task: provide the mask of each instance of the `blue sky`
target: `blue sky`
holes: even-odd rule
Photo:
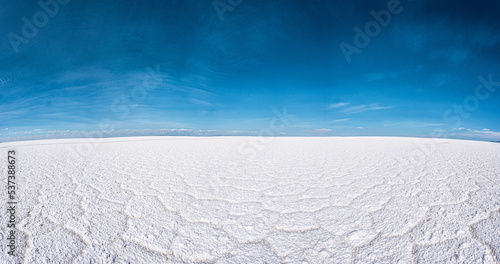
[[[455,1],[259,1],[253,0],[183,1],[154,0],[136,1],[86,1],[64,0],[21,1],[7,0],[0,3],[0,57],[0,141],[21,140],[39,138],[77,137],[94,133],[109,136],[138,135],[207,135],[374,136],[445,137],[484,140],[500,140],[500,35],[499,2],[491,0],[477,2]]]

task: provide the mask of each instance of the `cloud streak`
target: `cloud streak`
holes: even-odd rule
[[[390,109],[394,107],[388,106],[381,106],[377,104],[367,104],[369,105],[364,104],[362,105],[358,105],[345,108],[340,111],[341,113],[348,114],[356,114],[365,112],[370,111],[374,111],[379,110]]]
[[[328,109],[332,109],[341,108],[346,106],[350,104],[347,102],[338,102],[340,103],[335,103],[328,106]]]
[[[350,120],[350,118],[341,118],[343,119],[338,119],[330,121],[331,122],[344,122]]]
[[[473,130],[469,129],[461,133],[450,133],[448,136],[464,138],[470,138],[486,140],[493,141],[500,141],[500,132],[499,132],[488,130],[482,129],[484,130]],[[466,129],[461,129],[464,130]]]
[[[307,130],[311,132],[322,133],[331,132],[332,130],[333,129],[322,128],[320,129],[315,129]]]

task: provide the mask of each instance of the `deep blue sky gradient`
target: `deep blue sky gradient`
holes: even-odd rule
[[[267,1],[245,0],[219,17],[212,1],[178,1],[156,0],[132,1],[80,1],[72,0],[65,4],[58,4],[59,10],[33,37],[13,46],[9,38],[13,34],[23,37],[23,16],[32,22],[35,13],[44,10],[34,1],[5,0],[0,3],[0,141],[50,137],[81,136],[84,131],[104,130],[109,136],[162,134],[189,135],[253,135],[270,128],[270,122],[277,117],[275,111],[285,112],[294,117],[279,131],[271,129],[274,135],[319,136],[338,135],[433,136],[486,140],[500,140],[500,85],[492,86],[494,90],[481,89],[481,94],[488,93],[488,98],[478,99],[475,93],[480,76],[500,83],[500,2],[492,0],[478,1],[400,1],[401,13],[391,15],[391,19],[359,54],[351,54],[349,64],[339,45],[344,42],[354,46],[355,26],[364,29],[366,24],[375,20],[369,12],[386,10],[389,1]],[[456,109],[465,103],[470,105],[461,113]]]

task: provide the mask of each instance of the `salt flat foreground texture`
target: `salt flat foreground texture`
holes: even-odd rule
[[[86,145],[84,140],[60,140],[2,143],[2,181],[5,181],[5,147],[15,146],[18,152],[20,200],[18,214],[21,236],[18,242],[21,262],[29,263],[349,263],[499,263],[500,257],[500,144],[495,143],[452,140],[435,140],[432,153],[418,155],[419,139],[371,137],[349,138],[273,138],[266,145],[258,142],[255,149],[242,145],[257,138],[235,137],[191,138],[185,137],[104,138],[103,143]],[[6,216],[1,213],[1,262],[5,264]],[[242,153],[254,151],[255,157],[250,159]],[[2,206],[6,204],[6,195],[0,195]]]

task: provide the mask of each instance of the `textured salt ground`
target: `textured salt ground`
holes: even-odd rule
[[[426,155],[417,154],[423,139],[375,137],[343,138],[273,138],[266,144],[257,145],[255,158],[249,159],[238,151],[241,144],[255,139],[238,137],[191,138],[187,137],[101,138],[102,143],[88,145],[81,139],[2,143],[2,161],[1,181],[6,182],[5,156],[7,147],[14,146],[18,151],[19,220],[18,260],[6,256],[6,216],[0,214],[0,263],[302,263],[500,263],[500,144],[481,142],[439,139],[426,146],[434,151]],[[6,205],[6,195],[0,195],[0,203]]]

